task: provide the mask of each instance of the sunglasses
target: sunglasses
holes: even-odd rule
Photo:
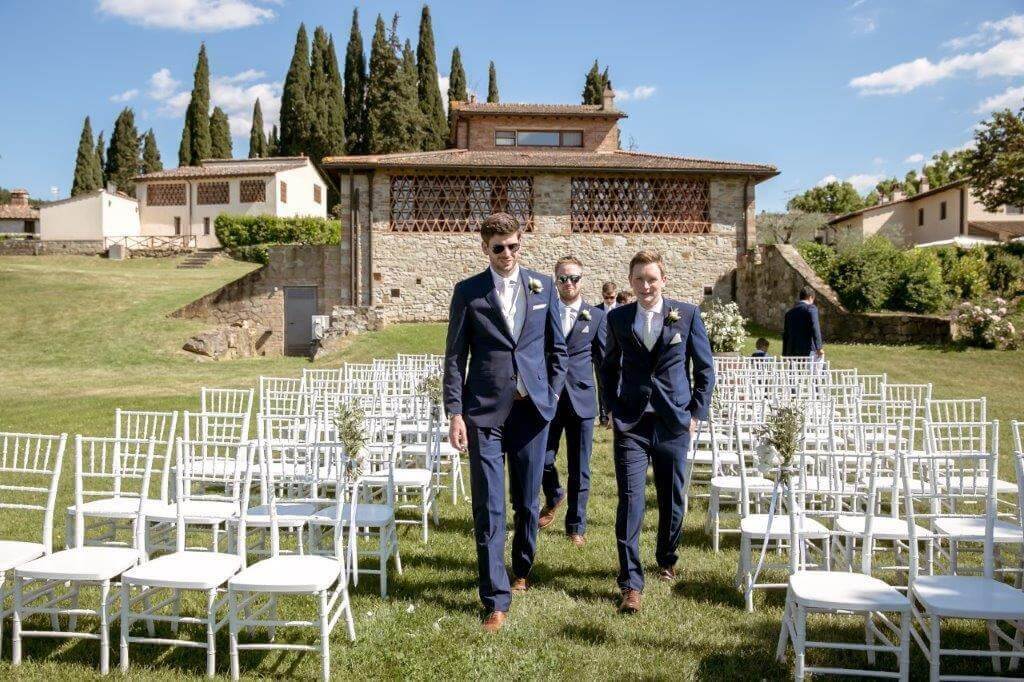
[[[579,283],[582,278],[582,275],[561,275],[556,278],[560,283],[565,284],[569,282],[575,284]]]
[[[491,248],[491,252],[496,255],[501,255],[506,248],[511,253],[516,253],[520,248],[520,243],[515,243],[504,245],[501,244],[492,246]]]

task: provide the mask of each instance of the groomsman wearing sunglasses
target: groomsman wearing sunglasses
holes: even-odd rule
[[[571,542],[579,548],[586,544],[586,510],[590,487],[590,462],[594,423],[597,412],[595,385],[595,368],[599,368],[604,354],[606,328],[604,311],[585,302],[581,294],[582,263],[574,256],[565,256],[556,261],[555,280],[559,297],[558,310],[568,354],[568,365],[565,386],[559,397],[556,415],[549,428],[542,488],[546,503],[540,514],[540,528],[545,528],[554,521],[556,510],[567,500],[565,532]],[[555,461],[563,431],[566,437],[566,467],[567,489],[562,487]]]
[[[663,297],[662,292],[667,281],[662,258],[656,251],[639,251],[630,262],[629,277],[637,301],[616,308],[608,314],[607,348],[602,368],[603,387],[614,431],[613,455],[618,492],[616,531],[619,565],[618,585],[621,591],[620,613],[636,613],[640,608],[645,579],[638,546],[645,508],[645,488],[648,465],[652,466],[658,506],[657,543],[655,553],[661,579],[669,583],[675,579],[675,566],[683,519],[683,497],[686,456],[698,420],[707,420],[714,380],[713,353],[697,306]]]
[[[473,517],[478,566],[479,594],[486,612],[482,627],[487,633],[500,630],[506,619],[513,593],[524,593],[534,560],[539,514],[538,490],[541,486],[549,422],[553,419],[566,376],[566,346],[557,310],[557,298],[551,277],[518,266],[523,233],[514,216],[496,212],[481,223],[482,251],[489,260],[488,269],[455,285],[451,303],[444,366],[444,403],[450,419],[450,441],[453,446],[469,452]],[[512,582],[506,570],[504,554],[506,532],[505,473],[506,459],[514,527],[511,552]]]

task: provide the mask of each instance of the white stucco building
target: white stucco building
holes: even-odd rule
[[[198,166],[179,167],[136,177],[136,195],[139,202],[142,236],[195,236],[197,248],[214,248],[220,246],[215,234],[214,225],[217,216],[222,214],[327,217],[327,182],[306,156],[246,159],[207,159]]]
[[[102,189],[44,205],[40,210],[40,239],[44,241],[87,241],[136,236],[141,234],[139,207],[137,200],[119,192]]]

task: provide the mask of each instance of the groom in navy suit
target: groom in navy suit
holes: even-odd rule
[[[455,448],[469,451],[472,502],[480,598],[487,612],[481,627],[488,632],[499,631],[506,619],[512,594],[525,591],[535,552],[539,513],[537,493],[541,486],[548,428],[565,380],[567,360],[565,341],[557,314],[557,299],[551,277],[518,266],[522,236],[520,224],[507,213],[494,213],[481,223],[482,250],[491,263],[486,270],[455,285],[451,303],[444,364],[444,403],[450,419],[450,442]],[[513,578],[511,585],[505,566],[505,464],[507,458],[514,529],[511,556]]]
[[[707,420],[714,380],[713,356],[698,307],[661,296],[666,280],[662,257],[655,251],[639,251],[630,262],[630,283],[637,300],[609,312],[606,354],[602,367],[602,385],[614,432],[614,462],[618,492],[616,534],[619,564],[618,585],[621,591],[620,613],[634,613],[640,609],[644,578],[639,549],[639,538],[644,515],[646,474],[649,462],[653,468],[658,508],[656,556],[661,580],[673,581],[684,512],[683,498],[686,455],[698,420]]]
[[[540,529],[553,523],[556,509],[567,501],[565,532],[574,546],[581,547],[586,543],[586,510],[590,488],[590,467],[594,422],[597,412],[595,384],[595,368],[600,367],[604,352],[606,329],[604,311],[585,302],[581,296],[582,263],[571,255],[557,260],[555,271],[556,287],[559,295],[558,312],[568,351],[568,367],[565,386],[559,398],[556,415],[549,429],[542,487],[546,502],[540,516]],[[555,461],[563,432],[566,436],[566,462],[567,490],[562,487]]]

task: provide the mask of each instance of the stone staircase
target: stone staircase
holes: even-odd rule
[[[200,250],[192,253],[184,260],[177,265],[177,269],[199,269],[203,268],[213,260],[220,252],[220,250]]]

